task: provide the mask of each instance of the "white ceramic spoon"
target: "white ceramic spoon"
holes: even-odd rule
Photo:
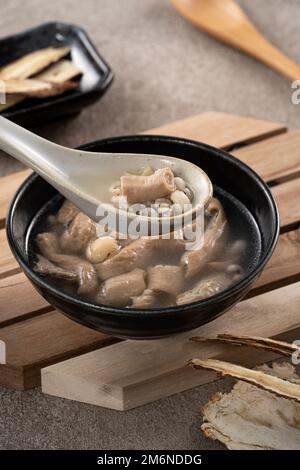
[[[197,166],[184,160],[168,156],[141,154],[98,153],[72,149],[63,147],[38,136],[14,123],[0,116],[0,148],[32,169],[52,185],[63,195],[91,218],[97,221],[97,209],[100,203],[105,201],[101,200],[99,194],[109,194],[109,188],[114,181],[127,171],[132,172],[149,165],[155,169],[170,167],[177,174],[187,181],[193,192],[193,209],[198,205],[207,206],[213,194],[212,185],[207,175]]]

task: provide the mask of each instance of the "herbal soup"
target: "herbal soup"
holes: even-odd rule
[[[202,245],[195,249],[187,249],[187,241],[183,235],[171,233],[169,239],[147,236],[135,239],[121,237],[120,234],[98,236],[97,224],[68,201],[64,201],[58,211],[48,217],[46,225],[47,230],[37,234],[35,239],[38,249],[35,270],[47,278],[67,292],[97,303],[117,307],[154,308],[181,305],[207,298],[224,290],[243,276],[244,270],[242,261],[246,246],[245,241],[234,236],[221,203],[217,198],[213,198],[206,209],[204,216],[204,236]],[[126,197],[129,204],[142,203],[148,217],[152,216],[153,206],[159,216],[176,214],[176,208],[193,202],[193,191],[179,175],[175,175],[169,167],[154,171],[148,166],[139,174],[128,174],[121,176],[120,180],[111,186],[109,197],[113,205],[119,205],[121,197]]]

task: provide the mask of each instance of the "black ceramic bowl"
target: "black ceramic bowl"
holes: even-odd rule
[[[79,89],[68,92],[61,95],[42,99],[28,99],[13,107],[3,111],[1,115],[25,127],[30,127],[70,114],[78,113],[80,110],[98,100],[105,92],[113,80],[113,74],[109,66],[97,50],[83,29],[75,25],[58,22],[49,22],[12,36],[0,39],[0,67],[36,50],[49,47],[70,47],[72,60],[82,72]]]
[[[196,164],[203,168],[213,182],[215,194],[221,199],[231,224],[238,224],[240,234],[247,242],[247,271],[241,280],[224,291],[207,299],[177,307],[137,310],[126,308],[117,308],[94,304],[63,292],[33,271],[28,250],[28,241],[38,218],[37,214],[55,197],[59,197],[57,191],[40,177],[34,174],[25,181],[16,194],[9,210],[7,222],[7,233],[10,246],[22,269],[38,291],[54,306],[70,318],[89,327],[123,338],[145,339],[162,337],[195,328],[213,319],[231,307],[245,295],[263,270],[275,247],[279,230],[279,220],[276,206],[268,187],[249,167],[225,152],[198,142],[168,137],[154,136],[129,136],[104,140],[84,145],[82,149],[92,151],[161,154],[183,158]]]

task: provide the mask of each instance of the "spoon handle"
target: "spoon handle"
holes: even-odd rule
[[[296,80],[300,79],[300,66],[294,62],[270,43],[256,28],[242,9],[234,0],[171,0],[176,9],[188,20],[196,26],[202,29],[212,36],[250,55],[276,70],[291,80]]]
[[[243,28],[242,34],[234,34],[234,31],[227,31],[221,38],[223,32],[219,31],[220,39],[229,44],[254,57],[277,71],[292,81],[300,79],[300,66],[293,61],[274,46],[248,21]]]
[[[0,117],[0,149],[4,151],[37,172],[42,176],[52,171],[57,172],[57,167],[54,163],[61,151],[62,147],[43,138],[29,131],[1,116]]]

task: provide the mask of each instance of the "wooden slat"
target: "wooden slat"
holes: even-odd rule
[[[12,254],[9,247],[6,236],[6,232],[3,228],[1,231],[0,229],[0,279],[16,273],[20,271],[20,268],[18,264]]]
[[[243,143],[249,143],[264,139],[284,132],[286,128],[284,125],[268,121],[216,112],[209,112],[194,116],[175,122],[166,124],[154,129],[148,130],[143,133],[150,134],[154,134],[167,135],[186,138],[201,141],[210,145],[227,149],[233,146]]]
[[[298,340],[300,331],[300,283],[298,283],[242,302],[224,315],[196,330],[167,339],[152,341],[126,341],[55,365],[42,370],[42,389],[44,393],[119,410],[126,410],[199,385],[214,379],[214,374],[195,370],[185,365],[191,357],[212,358],[220,358],[248,365],[264,362],[271,357],[260,350],[246,355],[241,348],[229,347],[222,345],[193,343],[188,340],[192,336],[214,336],[221,333],[229,333],[238,335],[277,336]]]
[[[0,280],[0,328],[7,325],[11,323],[35,316],[42,313],[48,312],[53,309],[37,292],[30,282],[28,280],[22,272],[18,274],[14,275]],[[0,339],[2,329],[0,329]]]
[[[300,130],[298,129],[266,140],[234,151],[233,154],[250,166],[266,181],[285,181],[300,176]]]
[[[5,365],[0,365],[0,385],[8,386],[21,390],[31,388],[40,384],[40,371],[41,367],[58,362],[63,359],[85,353],[112,343],[116,340],[103,334],[75,323],[64,316],[56,312],[51,312],[32,319],[17,323],[1,329],[0,339],[5,342],[7,356]]]
[[[296,202],[300,200],[300,177],[292,180],[278,185],[272,188],[272,192],[277,204],[279,210],[280,218],[281,232],[287,231],[300,224],[300,203]]]
[[[281,235],[274,253],[271,259],[264,270],[261,276],[255,284],[248,296],[251,297],[283,286],[300,280],[300,229]]]
[[[32,172],[29,170],[25,170],[23,171],[14,173],[0,178],[0,189],[1,187],[0,196],[0,228],[4,227],[5,222],[4,222],[9,204],[18,188],[24,180]]]

